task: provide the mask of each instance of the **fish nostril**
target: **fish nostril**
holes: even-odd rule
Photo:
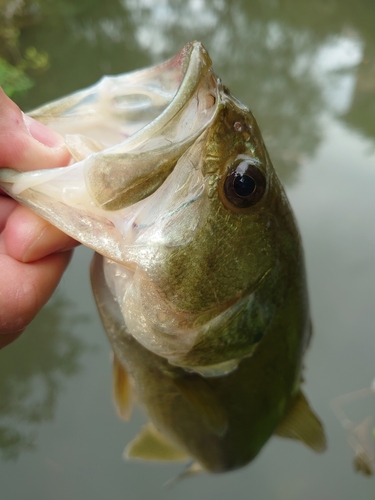
[[[235,122],[233,127],[236,132],[242,132],[243,128],[242,124],[239,122]]]

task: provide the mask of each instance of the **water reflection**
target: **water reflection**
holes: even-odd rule
[[[135,28],[134,33],[139,45],[155,59],[169,55],[171,48],[194,36],[203,40],[215,60],[217,73],[230,75],[229,83],[234,93],[241,95],[236,89],[237,85],[242,87],[242,95],[247,93],[242,76],[247,75],[247,84],[251,92],[243,98],[252,108],[261,123],[263,134],[277,166],[284,180],[291,181],[301,163],[306,157],[313,155],[324,133],[320,115],[322,110],[331,108],[333,102],[342,107],[341,101],[350,99],[350,85],[354,85],[356,60],[348,67],[348,43],[361,45],[361,35],[358,23],[350,29],[350,17],[346,11],[349,7],[333,3],[328,5],[323,3],[296,2],[230,2],[189,1],[167,0],[157,5],[147,1],[124,0],[123,5],[128,11]],[[336,67],[321,68],[323,50],[334,42],[342,56],[342,65],[337,65],[337,57],[326,58]],[[349,69],[349,87],[344,85],[348,75],[342,69]],[[332,26],[340,40],[332,38]],[[332,91],[327,92],[328,80]],[[337,77],[332,81],[333,69]],[[194,24],[194,34],[190,28]],[[323,72],[326,79],[322,83]]]
[[[366,46],[363,52],[361,61],[357,69],[357,76],[350,106],[346,112],[340,118],[358,132],[364,136],[371,139],[375,139],[375,42],[370,46]]]
[[[60,2],[39,4],[41,14],[51,27],[49,31],[30,30],[29,39],[39,50],[48,47],[55,66],[48,76],[48,87],[43,78],[43,94],[37,89],[29,95],[42,96],[34,102],[38,104],[92,83],[104,73],[118,73],[148,65],[171,56],[190,39],[200,39],[207,47],[215,63],[215,71],[224,77],[232,92],[249,105],[260,123],[265,139],[275,163],[284,181],[291,182],[305,159],[313,155],[324,135],[324,125],[321,118],[322,111],[338,111],[342,119],[367,135],[375,128],[371,105],[373,93],[363,89],[363,81],[371,82],[371,49],[374,45],[372,29],[374,18],[373,9],[368,9],[368,15],[353,15],[349,2],[328,2],[258,1],[246,2],[239,0],[233,2],[200,0],[164,0],[160,2],[121,0],[103,4]],[[341,67],[335,54],[327,54],[327,48],[333,46],[341,59]],[[62,46],[51,41],[52,32],[55,40],[61,40]],[[322,62],[324,58],[334,66],[326,67]],[[364,13],[369,2],[362,0]],[[357,52],[354,61],[350,54],[351,50]],[[356,66],[363,60],[358,71]]]
[[[64,379],[77,373],[81,367],[79,361],[82,353],[89,348],[83,341],[75,336],[74,328],[77,324],[88,320],[85,316],[75,313],[74,304],[57,293],[53,299],[33,321],[26,332],[19,341],[3,350],[0,355],[2,359],[0,365],[0,454],[6,459],[16,459],[22,451],[34,449],[37,425],[54,418],[58,397],[64,386]]]
[[[375,12],[372,3],[367,0],[361,0],[362,8],[353,16],[352,5],[346,0],[343,7],[345,14],[343,22],[352,27],[355,33],[362,40],[362,47],[361,56],[356,69],[356,77],[354,89],[350,106],[347,111],[343,114],[342,119],[353,128],[366,137],[373,139],[375,138],[375,34],[373,27],[375,20]]]
[[[272,156],[277,158],[277,168],[284,178],[291,180],[303,157],[313,154],[321,138],[321,132],[318,123],[319,113],[324,103],[320,85],[314,74],[311,61],[319,46],[313,35],[280,21],[276,16],[277,10],[275,2],[261,3],[253,2],[251,6],[242,2],[206,1],[191,1],[168,0],[156,5],[146,0],[139,2],[124,0],[123,5],[127,9],[135,27],[134,35],[140,45],[155,59],[167,55],[174,46],[183,40],[194,37],[202,40],[207,47],[215,64],[215,71],[221,75],[230,75],[229,81],[225,78],[233,93],[249,105],[259,119],[264,137]],[[246,82],[242,81],[246,73]]]

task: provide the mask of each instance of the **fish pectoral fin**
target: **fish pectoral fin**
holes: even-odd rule
[[[113,355],[113,397],[117,413],[119,417],[126,421],[130,419],[132,413],[133,405],[133,393],[128,373],[125,369],[120,363],[115,355]]]
[[[228,421],[226,411],[216,396],[213,390],[209,385],[206,380],[199,376],[196,375],[190,378],[176,378],[174,381],[179,390],[189,402],[200,416],[202,420],[208,429],[218,436],[223,436],[228,428]]]
[[[188,455],[168,440],[151,422],[142,427],[140,433],[126,446],[123,457],[129,459],[153,460],[160,461],[185,461],[190,459],[189,455]]]
[[[312,449],[317,452],[323,452],[326,448],[326,439],[323,427],[320,421],[310,408],[306,399],[302,392],[300,391],[283,419],[276,429],[275,434],[282,437],[299,440]]]

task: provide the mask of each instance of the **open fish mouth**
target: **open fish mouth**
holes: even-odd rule
[[[0,169],[0,186],[13,197],[83,244],[120,263],[127,259],[124,253],[124,243],[129,246],[129,230],[142,206],[142,202],[158,189],[168,177],[181,157],[209,125],[216,113],[220,84],[212,70],[212,63],[204,47],[198,42],[190,42],[171,60],[151,68],[113,77],[104,77],[97,84],[34,110],[30,115],[63,135],[74,160],[72,165],[60,168],[22,173],[8,169]],[[179,207],[165,207],[166,214],[175,212]],[[150,226],[155,222],[147,220],[141,223]],[[180,204],[185,205],[191,200],[185,198]],[[200,196],[193,192],[192,198]]]

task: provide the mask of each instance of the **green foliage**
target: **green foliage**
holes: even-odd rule
[[[8,96],[11,97],[18,93],[24,93],[34,86],[34,82],[23,70],[16,67],[7,62],[6,60],[0,57],[0,85]]]
[[[38,9],[34,9],[34,15],[32,15],[29,3],[22,0],[11,2],[0,0],[0,85],[8,96],[12,97],[16,94],[25,93],[34,86],[33,73],[39,71],[43,71],[49,67],[49,61],[48,54],[38,51],[35,47],[29,46],[22,50],[20,40],[21,38],[22,28],[34,23],[39,19],[38,15]]]

